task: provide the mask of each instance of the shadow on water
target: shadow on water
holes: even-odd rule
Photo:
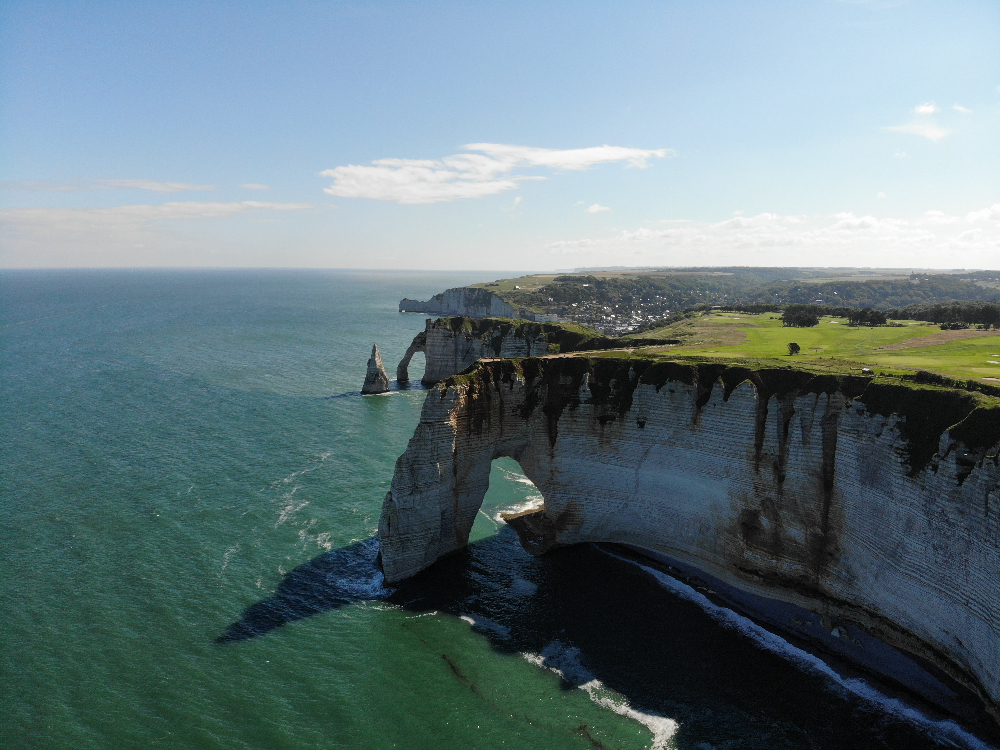
[[[247,608],[238,621],[229,626],[216,642],[223,643],[246,640],[266,633],[285,624],[356,602],[385,598],[392,591],[383,588],[383,578],[378,566],[378,542],[376,536],[340,549],[325,553],[296,568],[286,575],[273,595]]]
[[[415,391],[428,390],[432,388],[432,385],[426,385],[418,380],[403,381],[393,380],[390,383],[390,390],[388,393],[411,390]],[[356,397],[360,397],[366,395],[359,391],[355,392],[350,392],[323,397],[325,399],[334,399]],[[374,396],[381,396],[387,394],[370,394]]]
[[[380,599],[414,612],[440,611],[475,621],[473,626],[497,652],[534,654],[543,666],[559,670],[567,690],[597,679],[641,711],[678,720],[680,728],[671,746],[684,750],[708,747],[771,748],[886,748],[914,750],[960,746],[939,733],[942,728],[919,724],[851,692],[819,670],[794,664],[775,652],[762,649],[745,634],[712,618],[698,605],[669,593],[647,572],[592,545],[571,546],[534,559],[521,548],[512,529],[503,526],[496,536],[478,541],[392,589],[385,589],[377,561],[378,546],[376,537],[320,556],[288,573],[274,595],[254,605],[217,640],[221,642],[243,641],[290,622],[358,601]]]

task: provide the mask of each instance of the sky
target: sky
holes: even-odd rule
[[[269,267],[544,271],[601,266],[783,265],[1000,269],[1000,2],[955,0],[790,0],[786,2],[294,2],[63,2],[7,0],[0,5],[0,268],[121,267]]]

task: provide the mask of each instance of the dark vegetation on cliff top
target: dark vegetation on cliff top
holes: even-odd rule
[[[610,273],[541,275],[477,285],[519,308],[560,315],[604,330],[639,332],[657,327],[663,319],[679,311],[705,306],[741,307],[760,306],[758,312],[773,311],[790,304],[813,305],[839,309],[849,308],[899,311],[906,307],[909,318],[935,305],[964,301],[964,306],[1000,301],[1000,271],[980,271],[948,273],[915,272],[908,274],[859,269],[733,268],[654,270]]]
[[[458,333],[463,333],[489,341],[496,355],[500,355],[502,339],[510,335],[529,339],[546,338],[550,353],[563,353],[613,349],[626,347],[664,345],[680,343],[679,339],[652,336],[610,337],[584,325],[573,323],[546,323],[498,318],[485,318],[479,319],[458,316],[437,319],[433,325]]]

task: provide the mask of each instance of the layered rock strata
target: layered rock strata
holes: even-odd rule
[[[495,317],[512,318],[518,317],[518,311],[510,304],[488,290],[472,287],[451,288],[436,295],[426,302],[405,298],[399,302],[399,311],[449,316],[465,316],[475,318]]]
[[[472,321],[466,317],[427,320],[425,330],[417,334],[397,367],[397,380],[408,381],[408,364],[415,353],[423,352],[425,356],[425,370],[422,380],[423,384],[434,384],[464,370],[480,359],[499,357],[528,357],[546,353],[549,345],[548,338],[539,325],[525,325],[524,321],[498,320]]]
[[[488,485],[491,461],[504,455],[516,459],[545,499],[543,507],[508,519],[533,554],[582,541],[626,544],[694,576],[715,582],[719,591],[770,619],[786,617],[805,634],[813,625],[821,640],[845,643],[841,652],[952,709],[973,702],[1000,724],[1000,465],[1000,413],[995,402],[975,394],[797,372],[602,358],[573,357],[481,362],[429,392],[416,433],[398,462],[378,527],[386,581],[399,581],[431,565],[438,557],[465,546]]]
[[[478,360],[486,358],[521,358],[543,355],[550,351],[568,352],[602,350],[617,348],[673,344],[679,343],[676,339],[635,338],[629,340],[609,337],[579,326],[495,318],[474,319],[462,316],[426,321],[425,330],[415,336],[397,367],[397,381],[409,381],[408,367],[413,355],[419,352],[424,352],[426,365],[422,383],[429,385],[439,382],[466,369]]]
[[[380,353],[377,344],[373,344],[372,352],[367,364],[367,371],[365,380],[362,389],[362,394],[376,394],[388,392],[390,389],[390,381],[387,373],[384,367]]]

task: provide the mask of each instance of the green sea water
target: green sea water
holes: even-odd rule
[[[470,274],[307,271],[11,271],[0,273],[0,517],[3,623],[0,645],[0,744],[5,748],[682,748],[907,748],[976,746],[975,739],[831,670],[743,620],[715,610],[693,593],[587,545],[531,559],[498,518],[498,511],[538,496],[513,461],[497,461],[471,547],[394,590],[383,587],[376,563],[378,514],[397,458],[415,428],[426,392],[417,386],[374,397],[358,396],[372,342],[378,342],[390,371],[425,319],[397,313],[396,303],[483,278]],[[422,362],[416,357],[410,375],[418,382]]]

